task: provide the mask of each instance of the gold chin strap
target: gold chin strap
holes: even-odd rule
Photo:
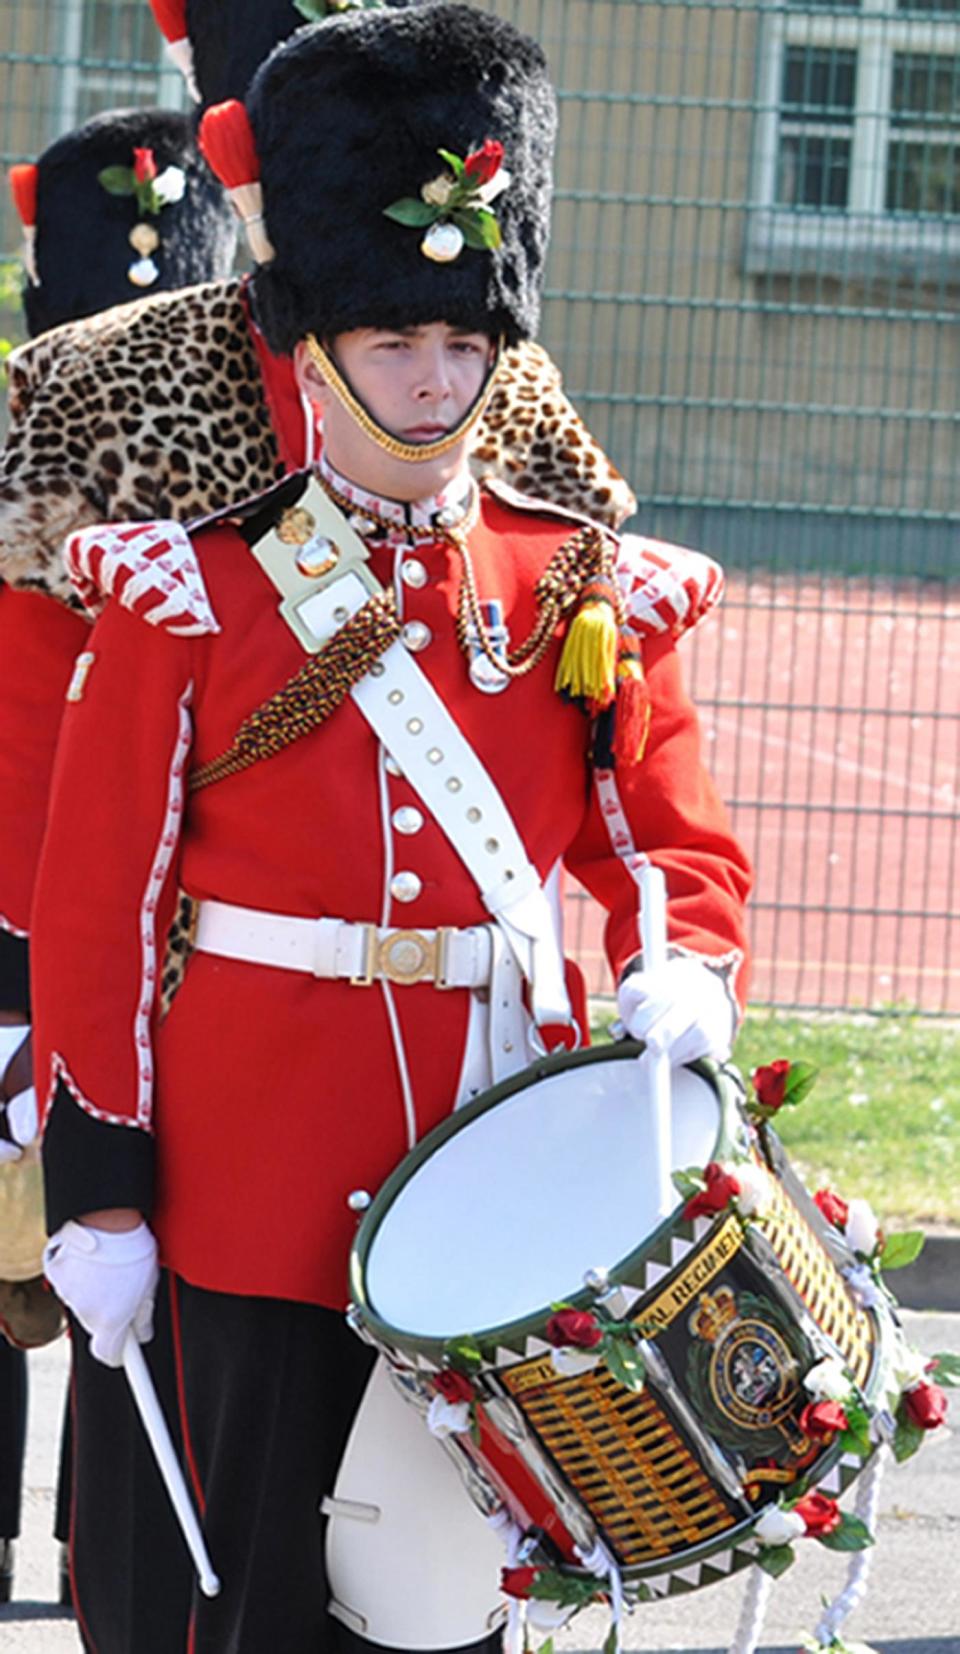
[[[453,428],[435,441],[417,444],[404,442],[381,427],[356,396],[330,355],[313,334],[306,334],[306,343],[311,358],[341,405],[370,440],[392,457],[411,463],[420,463],[438,458],[463,440],[480,419],[492,393],[503,355],[503,339],[497,341],[493,362],[483,388],[461,421]]]

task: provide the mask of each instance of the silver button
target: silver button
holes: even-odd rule
[[[358,1189],[350,1193],[347,1197],[347,1204],[350,1211],[359,1212],[367,1210],[370,1206],[372,1197],[367,1190]]]
[[[388,774],[397,778],[401,777],[403,773],[401,768],[393,757],[388,752],[384,757],[384,766]]]
[[[375,534],[379,526],[376,519],[360,511],[353,511],[347,518],[349,525],[360,537],[367,537]]]
[[[466,813],[468,821],[475,824],[479,822],[482,818],[482,811],[479,807],[471,806]]]
[[[404,584],[411,589],[421,589],[427,584],[428,578],[427,569],[419,559],[413,558],[406,558],[400,566],[400,577]]]
[[[390,891],[393,898],[399,903],[408,903],[417,899],[422,891],[422,880],[415,872],[404,870],[395,874],[390,883]]]
[[[391,817],[393,828],[399,833],[405,835],[412,835],[418,833],[424,825],[424,818],[420,810],[410,804],[396,808]]]
[[[466,514],[466,505],[458,502],[449,504],[441,509],[437,515],[437,521],[442,528],[453,528],[463,521]]]
[[[409,733],[415,736],[419,735],[423,730],[423,722],[420,718],[414,717],[407,720],[406,728]]]
[[[411,620],[402,627],[402,641],[410,652],[419,652],[426,648],[432,641],[432,631],[426,623],[420,620]]]

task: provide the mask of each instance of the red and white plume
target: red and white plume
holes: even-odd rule
[[[189,38],[186,19],[186,0],[149,0],[154,19],[167,44],[166,48],[168,56],[182,74],[191,96],[199,103],[201,96],[195,79],[192,46]]]
[[[9,173],[10,186],[15,206],[23,226],[23,260],[29,281],[35,286],[40,284],[36,261],[36,226],[38,169],[35,163],[22,163],[11,167]]]
[[[235,210],[243,223],[252,256],[259,265],[271,263],[276,253],[268,238],[263,217],[263,201],[259,162],[254,135],[245,106],[240,100],[232,99],[208,108],[199,123],[198,144],[211,169],[224,186]]]

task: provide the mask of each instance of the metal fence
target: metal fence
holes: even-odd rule
[[[726,564],[729,583],[724,611],[685,647],[690,682],[702,713],[709,761],[758,869],[753,915],[756,1002],[836,1008],[910,1006],[935,1014],[960,1012],[960,876],[956,824],[960,718],[958,295],[960,288],[960,0],[808,0],[776,5],[734,0],[487,0],[542,40],[561,92],[558,188],[543,334],[590,424],[636,487],[643,531],[701,546]],[[8,160],[32,154],[65,127],[107,104],[180,98],[160,61],[146,0],[0,0],[0,147]],[[569,900],[579,951],[594,988],[604,986],[597,917],[583,896]],[[9,214],[2,222],[3,246],[17,243]]]

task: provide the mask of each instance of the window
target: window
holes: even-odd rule
[[[765,19],[746,263],[751,272],[813,271],[850,277],[876,275],[960,282],[960,0],[791,0]]]

